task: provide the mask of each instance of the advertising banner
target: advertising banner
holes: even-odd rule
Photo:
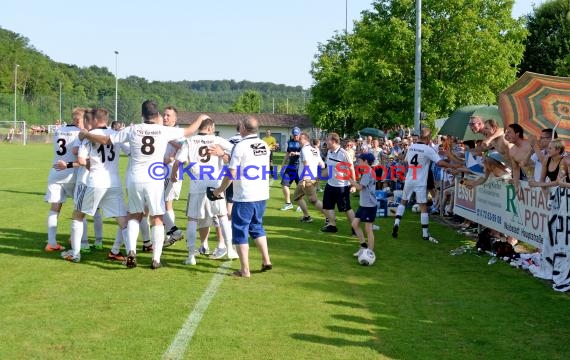
[[[553,281],[553,289],[562,292],[570,291],[570,189],[557,187],[553,187],[545,191],[540,188],[529,187],[527,182],[521,182],[522,197],[515,194],[514,186],[498,179],[492,179],[481,185],[469,190],[456,180],[454,213],[487,227],[494,229],[540,249],[540,263],[530,271],[535,277]]]
[[[469,189],[456,180],[454,213],[482,225],[496,230],[536,247],[541,248],[548,235],[548,224],[550,216],[549,194],[541,189],[529,187],[527,182],[521,180],[522,197],[517,196],[514,186],[498,178],[490,178],[485,184]]]

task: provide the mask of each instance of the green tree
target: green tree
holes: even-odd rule
[[[260,93],[256,91],[248,90],[243,93],[238,99],[231,109],[230,112],[247,113],[259,113],[261,104],[261,97]]]
[[[350,111],[350,103],[352,99],[350,96],[346,96],[344,92],[349,81],[348,66],[348,60],[350,53],[350,48],[347,43],[348,37],[344,34],[336,34],[327,42],[318,46],[318,52],[312,65],[311,74],[316,82],[311,89],[311,99],[307,105],[307,112],[313,121],[319,126],[323,128],[341,133],[346,132],[346,127],[347,119],[352,118]]]
[[[18,73],[18,117],[34,124],[51,123],[59,117],[60,82],[63,120],[68,121],[73,107],[105,107],[111,111],[111,118],[114,118],[115,90],[115,81],[114,74],[104,67],[92,66],[82,68],[75,65],[56,63],[30,45],[30,41],[22,35],[0,28],[0,120],[12,119],[14,99],[14,76],[15,64],[19,64]],[[271,100],[285,101],[289,100],[289,114],[298,113],[304,106],[303,88],[265,82],[257,83],[248,81],[218,80],[151,82],[138,76],[130,76],[119,80],[118,107],[118,119],[125,122],[140,121],[140,103],[147,99],[156,99],[160,106],[174,105],[181,111],[226,112],[233,108],[242,96],[241,111],[256,112],[263,111],[272,112]],[[251,94],[244,95],[245,89],[258,94],[248,99]]]
[[[524,57],[520,69],[521,76],[526,71],[530,71],[544,74],[560,76],[570,76],[570,0],[551,0],[535,8],[533,13],[526,15],[527,27],[529,34],[526,39]]]
[[[326,44],[320,46],[311,70],[316,84],[311,91],[311,102],[309,112],[318,125],[328,129],[342,129],[350,133],[350,124],[355,128],[370,126],[384,129],[399,124],[412,125],[414,97],[415,11],[414,0],[380,0],[373,3],[373,10],[363,12],[361,20],[355,23],[354,32],[344,38],[336,35]],[[522,44],[526,34],[522,20],[511,19],[513,0],[424,0],[422,11],[422,110],[432,119],[446,116],[461,105],[484,103],[495,103],[498,93],[514,81],[524,48]]]

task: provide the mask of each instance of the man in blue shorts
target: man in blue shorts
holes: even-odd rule
[[[265,142],[258,137],[259,122],[253,117],[249,117],[240,124],[240,133],[243,139],[234,146],[228,168],[231,175],[224,177],[221,185],[213,191],[215,196],[222,194],[233,180],[234,190],[233,198],[234,204],[232,210],[232,240],[237,249],[241,265],[240,269],[232,274],[236,276],[249,278],[251,276],[249,262],[249,252],[248,235],[253,238],[262,256],[262,262],[261,271],[267,271],[273,269],[269,256],[266,234],[263,225],[263,217],[269,193],[269,183],[266,177],[270,174],[264,172],[269,161],[269,154],[270,150]],[[255,175],[253,169],[258,169]]]

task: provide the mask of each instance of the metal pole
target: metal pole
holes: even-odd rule
[[[60,80],[59,85],[59,117],[61,123],[62,117],[62,85]]]
[[[19,65],[17,64],[15,65],[14,80],[14,131],[16,134],[16,129],[17,129],[16,125],[17,119],[17,74]]]
[[[421,0],[416,0],[416,36],[415,59],[415,80],[414,103],[414,128],[415,132],[419,134],[420,128],[421,97]]]
[[[115,50],[116,65],[115,68],[115,114],[114,118],[116,122],[117,120],[118,114],[118,56],[119,52]]]
[[[345,36],[347,33],[347,26],[348,22],[347,20],[348,4],[348,0],[345,0]]]

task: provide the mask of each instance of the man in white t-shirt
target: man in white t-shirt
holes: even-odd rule
[[[330,133],[327,137],[327,146],[328,150],[326,160],[327,166],[325,170],[327,182],[323,196],[323,208],[328,220],[325,226],[320,231],[336,233],[338,231],[334,209],[336,205],[339,212],[344,212],[348,220],[349,224],[352,224],[355,215],[350,203],[350,194],[355,192],[355,188],[350,183],[349,179],[355,180],[353,160],[347,151],[340,146],[340,136],[336,133]]]
[[[172,245],[177,241],[181,240],[184,236],[183,232],[176,227],[175,222],[175,214],[173,206],[173,201],[179,199],[179,197],[182,185],[182,180],[174,182],[170,177],[166,177],[164,181],[165,212],[164,219],[165,227],[167,238],[164,243],[164,247],[168,247]],[[166,152],[164,156],[164,162],[169,168],[170,175],[172,171],[176,156],[186,138],[180,138],[182,139],[173,140],[168,143]],[[176,126],[178,110],[172,106],[167,106],[164,110],[164,126],[171,127]]]
[[[62,253],[62,257],[66,260],[74,262],[80,262],[81,241],[84,229],[83,222],[85,215],[93,216],[98,208],[102,209],[104,216],[116,218],[124,239],[126,235],[127,223],[126,211],[119,172],[119,148],[109,144],[102,144],[94,143],[88,140],[84,140],[79,148],[78,157],[78,163],[82,166],[86,166],[89,158],[89,169],[86,186],[82,192],[77,195],[76,207],[74,211],[71,229],[71,250]],[[95,114],[96,127],[90,130],[91,135],[111,136],[116,132],[108,127],[108,111],[104,109],[96,109]]]
[[[431,132],[427,127],[421,130],[418,144],[413,144],[408,148],[405,159],[408,167],[404,184],[402,200],[398,206],[392,233],[393,238],[397,238],[401,219],[404,213],[406,205],[413,193],[415,193],[416,200],[420,208],[420,219],[422,230],[422,239],[436,243],[438,241],[429,235],[429,217],[427,209],[427,183],[429,170],[432,160],[437,166],[447,168],[452,167],[450,163],[442,159],[434,149],[428,145],[431,140]]]
[[[230,142],[221,137],[215,135],[215,125],[212,119],[206,118],[201,123],[197,134],[187,139],[176,157],[174,170],[171,176],[171,181],[178,181],[185,174],[178,174],[178,163],[187,163],[192,177],[190,186],[186,212],[188,218],[187,233],[188,257],[184,264],[191,265],[196,265],[195,254],[196,231],[198,227],[198,222],[207,220],[213,217],[217,217],[225,243],[225,250],[230,258],[238,257],[232,247],[231,227],[228,219],[225,199],[212,201],[208,199],[206,193],[208,188],[217,188],[221,183],[220,175],[224,162],[224,156],[228,159],[233,146]]]
[[[139,225],[146,207],[148,209],[152,224],[151,237],[153,244],[153,257],[151,268],[156,269],[161,267],[160,258],[164,241],[165,234],[163,222],[163,216],[165,212],[164,197],[164,179],[168,168],[163,163],[168,141],[191,135],[197,128],[206,115],[201,115],[187,128],[165,127],[156,102],[148,100],[142,103],[143,123],[131,125],[112,135],[99,135],[81,132],[81,136],[98,143],[106,145],[125,143],[129,143],[131,154],[131,162],[128,175],[129,180],[127,185],[128,199],[128,237],[126,242],[127,254],[126,267],[132,268],[137,266],[136,253],[136,243],[139,231]]]
[[[311,146],[309,136],[306,132],[301,132],[299,140],[301,147],[298,172],[299,183],[293,196],[293,200],[297,202],[303,213],[303,216],[300,221],[302,222],[309,223],[313,221],[308,212],[307,204],[303,199],[306,195],[309,200],[319,211],[323,212],[322,202],[318,200],[316,192],[318,185],[317,179],[320,175],[320,170],[324,168],[324,163],[321,158],[319,150]],[[326,218],[327,213],[324,213]]]
[[[269,193],[269,175],[270,169],[266,169],[269,162],[270,150],[265,142],[258,137],[259,123],[255,117],[249,117],[240,124],[240,133],[243,139],[234,146],[228,167],[230,174],[224,177],[221,185],[214,190],[214,196],[221,196],[233,180],[234,187],[232,217],[232,242],[236,245],[241,265],[241,269],[233,273],[234,276],[249,278],[251,276],[249,262],[249,251],[248,236],[252,236],[262,256],[261,272],[271,270],[272,266],[269,255],[266,235],[263,225],[263,217]]]
[[[47,243],[44,250],[48,252],[61,251],[65,248],[59,244],[56,239],[58,222],[58,217],[63,204],[68,197],[73,198],[76,178],[76,173],[74,167],[79,166],[75,163],[77,155],[72,152],[72,146],[83,126],[83,122],[85,110],[82,108],[74,108],[72,112],[73,125],[69,125],[58,128],[54,133],[53,140],[54,158],[52,164],[52,168],[48,177],[48,188],[45,197],[45,201],[50,203],[50,209],[47,221],[48,227],[47,231],[48,235]],[[60,171],[57,166],[58,161],[66,162],[66,168]]]

